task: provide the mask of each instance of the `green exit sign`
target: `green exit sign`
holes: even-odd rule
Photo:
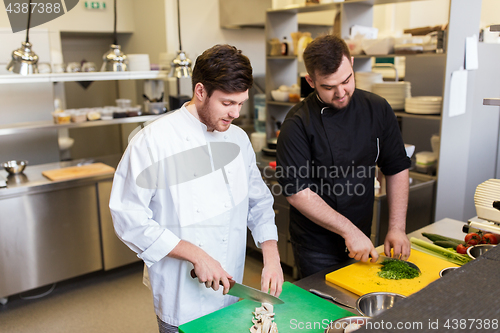
[[[103,1],[85,1],[84,4],[86,9],[106,9],[106,3]]]

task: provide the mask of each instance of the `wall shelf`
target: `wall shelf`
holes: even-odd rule
[[[486,98],[484,99],[483,100],[483,105],[500,106],[500,98]]]
[[[415,114],[409,113],[402,111],[394,111],[395,115],[398,117],[413,118],[424,119],[441,120],[441,115],[439,114]]]
[[[62,73],[34,74],[25,76],[14,74],[0,75],[0,84],[27,83],[61,82],[82,81],[101,81],[120,80],[163,79],[167,78],[167,72],[163,71],[127,71],[125,72],[94,72]]]
[[[287,106],[291,107],[295,105],[296,104],[298,103],[290,102],[272,101],[272,100],[270,101],[265,102],[270,105]]]
[[[390,54],[372,55],[360,54],[356,55],[352,55],[355,59],[376,58],[385,58],[406,57],[422,57],[437,56],[441,56],[445,57],[447,55],[444,53],[440,53],[429,52],[425,53],[405,54]]]
[[[119,124],[144,122],[156,119],[163,115],[144,115],[142,116],[119,118],[108,120],[85,121],[85,122],[62,124],[54,124],[53,121],[38,121],[12,124],[0,126],[0,136],[18,134],[41,130],[55,130],[73,128],[93,127]]]

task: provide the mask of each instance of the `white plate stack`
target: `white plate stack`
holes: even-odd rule
[[[374,83],[372,86],[372,92],[386,99],[391,106],[393,110],[401,110],[405,108],[405,99],[411,96],[411,83],[407,81],[401,81],[397,82],[392,82]]]
[[[420,96],[414,97],[406,98],[405,103],[405,110],[407,113],[420,114],[440,114],[442,106],[442,97],[436,96]]]
[[[375,83],[382,83],[383,81],[383,77],[381,73],[369,72],[355,72],[355,80],[356,88],[371,92],[372,90],[372,85]]]

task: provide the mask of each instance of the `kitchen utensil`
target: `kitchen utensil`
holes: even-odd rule
[[[443,269],[439,272],[439,276],[442,277],[447,274],[457,269],[457,267],[448,267]]]
[[[356,309],[356,307],[350,305],[339,300],[338,299],[338,298],[322,292],[315,289],[310,289],[309,291],[314,294],[323,298],[332,300],[334,302],[341,305],[349,308]]]
[[[389,257],[383,255],[379,255],[379,256],[376,262],[380,264],[386,261],[398,261],[402,262],[406,264],[410,267],[416,269],[421,275],[421,271],[418,266],[411,262],[395,258]]]
[[[286,303],[274,306],[275,322],[280,332],[323,332],[331,321],[353,315],[353,313],[334,304],[326,300],[320,298],[303,289],[288,282],[284,282],[280,298]],[[251,320],[257,304],[249,300],[243,300],[229,306],[187,323],[179,326],[180,333],[221,333],[248,332],[252,324]],[[319,322],[323,327],[309,330],[304,329],[299,329],[301,323],[310,323]]]
[[[255,302],[275,304],[283,304],[284,302],[279,298],[255,289],[236,282],[229,278],[230,288],[228,294],[234,296],[245,299],[249,299],[255,301]],[[195,273],[194,269],[189,273],[193,279],[197,277]]]
[[[491,244],[480,244],[468,248],[467,250],[467,254],[468,254],[470,258],[475,259],[479,257],[481,255],[485,253],[495,247],[497,245]]]
[[[145,94],[141,95],[148,101],[151,103],[153,101]]]
[[[359,313],[364,316],[372,317],[376,316],[381,313],[388,309],[392,308],[396,303],[407,297],[396,293],[388,292],[373,292],[361,296],[356,303],[356,307]]]
[[[458,266],[442,259],[412,249],[410,259],[415,264],[419,267],[422,273],[417,277],[413,279],[391,280],[385,279],[378,276],[378,272],[380,271],[381,265],[365,262],[358,262],[332,272],[326,275],[326,280],[352,292],[360,296],[370,292],[383,291],[394,292],[403,295],[408,296],[418,291],[439,278],[439,271],[444,268],[451,267],[458,267]]]
[[[103,163],[94,163],[85,165],[69,167],[57,169],[43,171],[42,175],[53,181],[61,181],[75,179],[83,178],[93,176],[113,174],[115,170],[114,168]]]
[[[355,330],[360,328],[368,322],[372,318],[368,317],[356,316],[352,316],[350,317],[342,318],[334,321],[330,323],[328,327],[324,333],[340,333],[351,332]]]
[[[1,164],[4,168],[10,175],[14,175],[22,173],[26,167],[28,163],[28,161],[24,160],[12,160]]]

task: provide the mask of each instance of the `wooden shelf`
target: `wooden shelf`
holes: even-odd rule
[[[82,81],[99,81],[122,80],[158,79],[163,79],[167,78],[167,72],[163,71],[127,71],[125,72],[89,72],[67,73],[34,74],[23,76],[24,75],[14,74],[0,75],[0,84],[25,83],[61,82]]]
[[[6,135],[19,134],[42,130],[54,130],[72,128],[93,127],[129,123],[139,123],[154,120],[162,115],[145,115],[143,116],[129,117],[106,120],[87,121],[78,123],[58,124],[54,124],[53,121],[39,121],[13,124],[0,126],[0,136]]]

